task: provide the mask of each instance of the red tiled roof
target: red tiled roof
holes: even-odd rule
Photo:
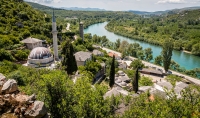
[[[113,57],[113,55],[116,57],[118,57],[118,55],[114,53],[110,52],[107,54],[111,57]]]

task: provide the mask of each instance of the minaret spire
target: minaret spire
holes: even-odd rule
[[[84,22],[80,22],[80,18],[79,20],[79,34],[82,39],[83,42],[84,40],[84,33],[83,28],[84,30],[83,23]]]
[[[57,36],[58,31],[57,30],[56,22],[54,12],[54,8],[53,10],[52,23],[52,27],[53,41],[53,46],[54,56],[54,60],[58,61],[59,60],[58,53],[58,49]]]
[[[53,13],[52,22],[56,22],[54,12],[54,7],[53,9]]]

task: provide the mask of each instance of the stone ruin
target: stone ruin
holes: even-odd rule
[[[42,101],[37,101],[36,98],[35,94],[34,94],[30,96],[24,94],[19,91],[18,88],[16,80],[12,79],[10,79],[6,80],[6,77],[2,74],[0,72],[0,117],[3,118],[49,118],[49,116],[47,112],[47,109]]]

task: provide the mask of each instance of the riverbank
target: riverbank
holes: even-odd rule
[[[170,70],[172,73],[173,74],[180,76],[181,76],[185,79],[191,82],[200,86],[200,79],[194,78],[187,75],[185,75],[181,73],[174,71]],[[164,70],[164,68],[160,66],[147,62],[142,60],[142,63],[146,66],[158,68]],[[111,52],[116,54],[120,56],[121,56],[121,53],[107,48],[103,47],[102,49],[106,51],[107,52]],[[137,59],[137,58],[129,56],[132,60]]]
[[[84,28],[84,33],[90,33],[92,35],[102,36],[106,36],[109,41],[113,43],[116,42],[117,39],[121,39],[121,41],[126,40],[129,44],[136,43],[140,44],[140,45],[143,49],[150,48],[152,49],[153,53],[153,57],[154,59],[161,54],[162,48],[161,46],[150,44],[143,41],[137,40],[130,38],[115,34],[112,32],[106,30],[105,28],[108,23],[109,22],[105,22],[103,23],[99,23],[92,25],[85,29]],[[200,57],[192,55],[187,53],[183,53],[182,51],[177,51],[175,50],[173,51],[172,60],[176,62],[180,65],[181,68],[188,70],[192,70],[196,68],[200,68]]]
[[[113,27],[113,24],[111,23],[112,25],[110,25],[110,21],[105,27],[105,29],[109,31],[109,32],[113,32],[114,34],[130,38],[148,43],[155,45],[162,46],[162,44],[163,40],[159,40],[163,38],[157,36],[158,35],[153,34],[155,35],[154,37],[150,35],[152,34],[147,33],[143,33],[139,35],[139,33],[137,33],[133,30],[131,34],[128,30],[127,32],[125,26],[121,25],[123,26],[119,28],[121,29],[118,28],[118,31],[115,25]],[[178,42],[178,40],[175,40],[174,43],[175,47],[174,45],[174,50],[180,51],[180,52],[183,50],[176,50],[182,48],[183,45],[179,47],[179,44],[183,42]],[[199,55],[197,54],[196,53],[184,50],[183,52],[193,55]],[[168,38],[170,38],[169,36]]]
[[[183,50],[184,53],[193,54],[189,51]]]

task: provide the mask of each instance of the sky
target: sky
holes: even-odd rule
[[[107,10],[118,11],[136,10],[143,11],[147,11],[151,12],[156,11],[161,11],[187,7],[200,6],[200,0],[24,0],[38,3],[43,5],[57,7],[71,7],[90,8],[98,8]]]

